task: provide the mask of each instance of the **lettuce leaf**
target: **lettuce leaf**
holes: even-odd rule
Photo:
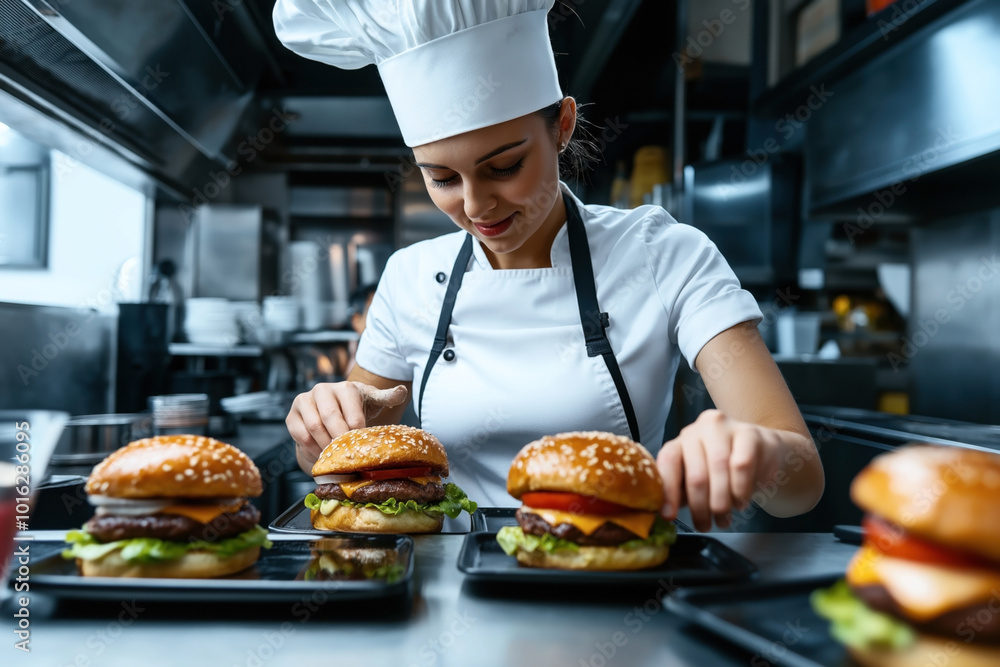
[[[67,532],[66,540],[70,547],[62,552],[62,556],[67,559],[97,560],[112,552],[121,549],[121,558],[131,563],[154,563],[176,560],[184,556],[187,552],[196,550],[213,552],[224,559],[246,549],[259,546],[269,549],[272,544],[267,538],[267,530],[259,525],[234,537],[215,542],[199,541],[186,542],[163,540],[155,538],[134,538],[103,543],[84,530],[72,531]]]
[[[519,547],[528,552],[540,550],[546,553],[553,553],[557,551],[579,551],[579,545],[573,542],[559,538],[549,533],[539,536],[524,533],[520,526],[506,526],[499,529],[496,540],[507,555],[514,555]],[[648,538],[632,540],[622,543],[618,548],[633,549],[645,546],[657,546],[672,545],[676,540],[676,525],[659,517],[658,516]]]
[[[643,546],[667,546],[672,545],[676,542],[677,530],[676,525],[672,521],[668,521],[658,516],[655,521],[648,538],[628,541],[620,545],[620,548],[631,549],[637,548]]]
[[[914,642],[914,631],[905,623],[889,615],[872,610],[852,592],[846,581],[841,580],[829,588],[814,591],[810,598],[811,605],[819,616],[829,619],[832,623],[830,631],[832,636],[844,644],[860,649],[878,648],[893,649],[903,648]]]
[[[550,533],[539,536],[524,533],[520,526],[504,526],[497,533],[496,540],[507,555],[514,555],[519,547],[525,551],[532,552],[539,550],[549,554],[559,551],[579,551],[579,545],[575,543],[556,537]]]
[[[443,514],[455,520],[464,510],[470,514],[475,513],[478,504],[468,499],[464,491],[452,483],[446,483],[445,488],[445,498],[439,502],[419,504],[412,500],[401,502],[391,498],[381,503],[364,503],[347,500],[320,499],[314,493],[308,493],[304,501],[304,505],[311,510],[316,510],[328,516],[338,505],[358,508],[363,507],[376,509],[387,515],[398,515],[407,511],[421,512],[429,514]]]

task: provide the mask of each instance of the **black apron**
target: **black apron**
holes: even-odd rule
[[[621,371],[606,334],[606,329],[610,323],[608,313],[601,311],[598,304],[591,256],[585,227],[575,203],[570,197],[564,196],[567,219],[567,228],[573,276],[581,323],[584,330],[588,357],[602,355],[617,389],[633,440],[640,443],[640,434],[636,417]],[[464,241],[454,265],[443,303],[433,344],[421,381],[418,399],[418,418],[422,420],[422,400],[429,375],[437,360],[443,353],[446,361],[454,360],[454,351],[446,350],[447,336],[457,295],[473,252],[474,237],[470,233]],[[443,283],[445,276],[438,273],[438,281]]]

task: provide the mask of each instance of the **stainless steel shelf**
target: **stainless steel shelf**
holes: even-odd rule
[[[168,347],[169,353],[174,356],[205,356],[228,357],[260,357],[264,350],[261,346],[249,345],[217,346],[189,343],[171,343]]]

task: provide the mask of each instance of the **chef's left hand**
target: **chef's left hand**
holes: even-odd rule
[[[664,482],[666,502],[662,514],[669,519],[676,518],[678,509],[685,504],[689,506],[695,528],[700,531],[710,530],[713,519],[721,529],[731,525],[731,511],[746,509],[758,483],[767,484],[776,473],[786,451],[785,432],[728,418],[720,410],[705,410],[695,422],[682,429],[677,438],[666,442],[657,456],[657,465]]]

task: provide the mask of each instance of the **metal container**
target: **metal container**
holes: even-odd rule
[[[136,414],[110,414],[84,415],[71,418],[65,425],[52,458],[53,464],[96,464],[113,452],[131,442],[152,435],[152,425],[150,415],[134,413]]]
[[[156,435],[188,434],[195,435],[207,435],[207,429],[209,421],[209,409],[210,399],[208,395],[203,393],[193,393],[189,394],[174,394],[149,397],[149,404],[153,414],[153,427]]]

